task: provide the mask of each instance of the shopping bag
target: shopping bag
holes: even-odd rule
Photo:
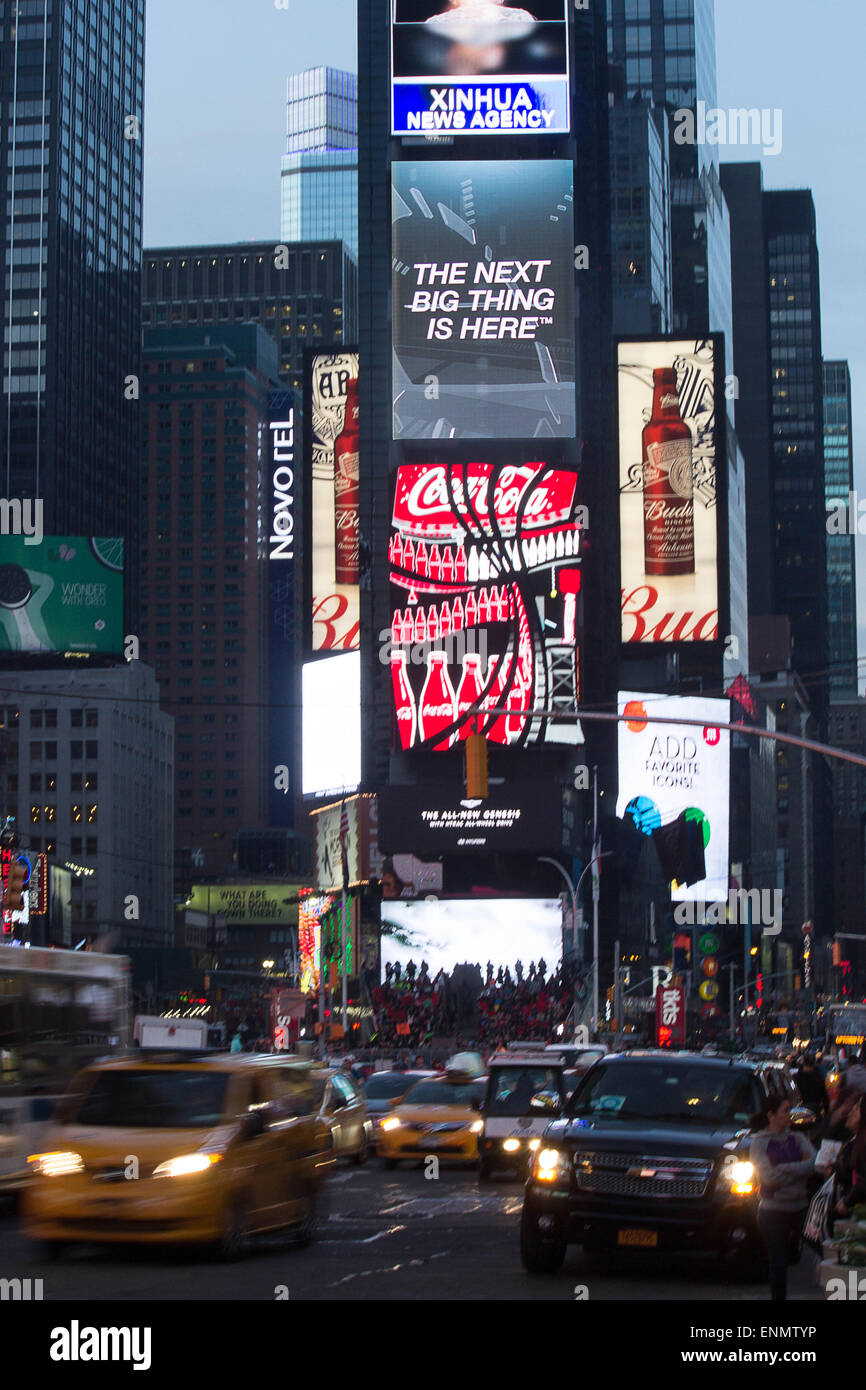
[[[811,1247],[820,1253],[823,1248],[823,1244],[829,1237],[829,1219],[832,1209],[835,1184],[835,1175],[831,1175],[814,1196],[808,1210],[803,1231],[803,1240]]]

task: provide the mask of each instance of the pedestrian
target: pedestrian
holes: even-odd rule
[[[815,1137],[821,1141],[840,1142],[845,1143],[848,1139],[851,1132],[847,1129],[846,1122],[849,1112],[859,1097],[859,1093],[851,1086],[843,1086],[837,1094],[822,1125],[816,1133]]]
[[[834,1170],[837,1181],[835,1196],[835,1213],[842,1217],[849,1217],[853,1207],[866,1203],[866,1096],[860,1096],[851,1107],[845,1122],[849,1137],[837,1159]]]
[[[791,1128],[791,1107],[789,1101],[778,1096],[766,1098],[763,1113],[754,1119],[751,1127],[759,1130],[751,1142],[750,1157],[759,1175],[760,1195],[757,1221],[768,1252],[771,1301],[785,1301],[787,1297],[787,1268],[799,1246],[809,1200],[809,1179],[814,1174],[815,1152],[810,1143]]]
[[[863,1046],[856,1060],[847,1065],[844,1075],[844,1083],[852,1087],[861,1094],[866,1093],[866,1046]]]
[[[817,1067],[814,1055],[808,1052],[803,1057],[801,1065],[795,1075],[796,1082],[803,1104],[812,1110],[819,1120],[827,1113],[829,1103],[824,1079]]]

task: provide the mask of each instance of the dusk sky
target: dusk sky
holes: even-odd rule
[[[356,68],[355,4],[348,0],[291,0],[285,10],[266,0],[148,0],[144,236],[146,248],[190,242],[277,238],[279,230],[280,157],[284,148],[286,74],[320,64]],[[866,202],[861,171],[866,134],[866,113],[861,101],[862,56],[866,48],[866,7],[854,0],[757,0],[716,0],[720,107],[765,107],[782,109],[782,153],[763,158],[765,188],[811,188],[818,213],[824,357],[848,358],[852,370],[855,416],[855,484],[866,499],[866,477],[862,464],[866,425],[866,274]],[[862,537],[857,542],[860,651],[866,653],[866,546]],[[748,148],[722,150],[722,158],[750,159],[760,154]]]

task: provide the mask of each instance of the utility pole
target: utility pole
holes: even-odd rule
[[[597,1040],[599,1024],[599,877],[597,869],[593,869],[592,876],[593,926],[593,1037]],[[596,855],[596,847],[598,843],[598,768],[593,766],[593,833],[592,856],[594,862]]]

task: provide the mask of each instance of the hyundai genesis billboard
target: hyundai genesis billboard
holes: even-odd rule
[[[393,432],[394,439],[567,439],[575,436],[575,374],[573,166],[569,160],[397,162],[392,167]]]
[[[530,135],[568,133],[569,129],[568,36],[565,0],[532,0],[526,9],[493,0],[394,0],[392,31],[392,133],[396,135],[439,133],[450,135],[526,134]]]

